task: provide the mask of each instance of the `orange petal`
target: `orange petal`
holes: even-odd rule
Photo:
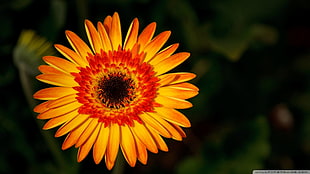
[[[171,136],[169,132],[157,121],[149,115],[147,114],[149,113],[144,113],[140,115],[139,116],[145,124],[146,125],[148,125],[153,128],[159,133],[165,137],[167,138],[171,138]]]
[[[121,27],[120,20],[119,16],[117,12],[116,11],[112,17],[111,29],[109,31],[110,41],[111,39],[113,50],[118,50],[119,45],[121,48],[122,46],[122,38]]]
[[[111,16],[107,16],[104,20],[103,24],[105,29],[107,32],[108,34],[110,32],[112,24],[112,17]]]
[[[74,64],[62,58],[57,57],[53,56],[44,56],[43,59],[46,63],[59,70],[65,73],[70,74],[72,72],[77,72],[75,73],[79,72],[79,71]]]
[[[73,102],[71,103],[70,103],[60,107],[49,109],[47,111],[43,112],[36,117],[39,119],[48,119],[60,116],[66,114],[75,110],[81,106],[81,104],[77,102]]]
[[[97,31],[93,24],[89,20],[85,20],[85,27],[87,35],[89,41],[93,51],[96,53],[100,53],[102,48],[103,48],[102,43],[100,39],[99,33]]]
[[[72,88],[68,87],[51,87],[49,88],[45,88],[40,90],[36,92],[33,96],[35,99],[46,100],[52,100],[68,95],[73,94],[78,92]]]
[[[179,133],[172,125],[162,118],[161,117],[161,116],[156,113],[147,113],[151,116],[156,120],[164,127],[165,127],[166,131],[167,129],[171,135],[172,140],[173,139],[180,141],[182,140],[182,136]],[[170,138],[170,137],[166,137],[169,138]]]
[[[182,109],[186,109],[192,107],[193,105],[189,102],[185,100],[172,97],[165,96],[159,95],[157,95],[156,99],[155,97],[155,102],[160,104],[164,106],[165,107],[169,108]]]
[[[70,121],[64,125],[60,127],[57,131],[55,135],[55,137],[59,137],[64,135],[81,125],[83,123],[87,121],[87,119],[93,119],[88,116],[89,115],[80,114],[78,115]]]
[[[49,121],[45,123],[44,127],[42,129],[46,130],[51,129],[71,120],[78,115],[78,112],[70,112],[67,114],[61,115],[61,116],[50,119]]]
[[[112,45],[109,37],[106,30],[101,22],[98,22],[97,25],[98,31],[102,42],[103,50],[103,51],[107,52],[112,50]]]
[[[77,161],[80,162],[87,156],[92,147],[98,136],[98,135],[100,128],[98,125],[92,132],[92,133],[84,144],[79,148],[78,152],[78,156]]]
[[[75,101],[77,101],[76,98],[77,95],[75,94],[71,94],[64,96],[52,101],[48,106],[50,108],[55,108],[71,103]]]
[[[96,142],[94,143],[93,152],[93,157],[96,164],[99,164],[103,157],[106,151],[106,149],[109,137],[109,132],[110,128],[108,127],[104,127],[104,125],[103,123],[99,123],[100,129],[100,133],[99,131],[98,136]]]
[[[121,149],[126,160],[131,167],[134,167],[136,163],[137,158],[137,154],[136,150],[135,141],[133,135],[131,131],[128,127],[127,125],[123,125],[125,126],[121,126],[121,139],[120,143]]]
[[[177,43],[172,45],[171,45],[164,49],[154,56],[155,57],[151,59],[149,63],[152,65],[156,65],[156,64],[172,55],[176,50],[178,48],[179,44]]]
[[[182,99],[186,99],[191,98],[197,95],[198,93],[198,91],[196,91],[189,89],[183,89],[173,88],[168,86],[166,87],[162,87],[158,89],[158,94],[162,96],[166,96]]]
[[[124,44],[124,48],[125,50],[130,49],[132,49],[135,44],[137,41],[138,32],[139,28],[139,22],[137,18],[135,18],[132,22],[128,30],[128,32],[126,36]]]
[[[152,38],[154,34],[156,27],[156,23],[154,22],[152,23],[151,23],[146,27],[145,28],[141,33],[138,38],[138,41],[137,41],[140,46],[140,50],[144,50],[145,45],[149,43],[149,42]]]
[[[186,136],[186,134],[181,127],[173,123],[170,123],[179,133],[184,139]]]
[[[70,49],[64,46],[59,44],[56,44],[54,45],[57,50],[64,56],[69,60],[75,64],[80,66],[83,67],[87,66],[88,63],[87,63],[86,59],[80,57],[77,53]]]
[[[165,86],[168,87],[175,89],[186,90],[199,91],[199,88],[194,85],[193,84],[184,82],[185,83],[181,83],[169,85]]]
[[[137,157],[140,162],[145,165],[146,165],[148,156],[146,148],[144,144],[140,141],[138,137],[134,136],[133,137],[135,138],[137,153]]]
[[[119,149],[120,137],[120,126],[117,124],[112,123],[111,125],[110,123],[110,130],[109,139],[107,147],[106,158],[106,165],[109,170],[111,170],[114,165],[117,154]]]
[[[75,144],[76,144],[77,141],[83,132],[92,120],[93,119],[88,119],[76,128],[74,129],[67,135],[65,140],[62,145],[62,150],[63,150],[67,149],[71,147]]]
[[[154,66],[154,71],[157,72],[157,75],[161,75],[161,74],[165,73],[170,70],[177,66],[186,60],[190,55],[190,53],[186,52],[179,52],[181,53],[177,53],[162,61],[155,65]]]
[[[154,139],[156,144],[157,144],[158,149],[163,150],[161,151],[166,151],[167,153],[168,149],[168,148],[166,144],[160,135],[156,132],[154,128],[150,127],[147,125],[146,126],[151,134],[153,138]]]
[[[185,115],[184,115],[178,111],[174,109],[162,107],[158,107],[154,109],[161,117],[170,122],[174,123],[183,127],[189,127],[191,126],[190,122]]]
[[[34,107],[33,111],[37,113],[41,113],[46,111],[50,108],[46,107],[53,101],[46,101],[44,102],[43,102],[38,105]]]
[[[93,118],[91,122],[80,136],[77,142],[76,141],[75,147],[79,147],[86,142],[88,138],[92,135],[95,129],[98,125],[98,119]]]
[[[74,79],[74,77],[65,75],[51,74],[41,74],[35,77],[40,81],[53,85],[65,87],[71,87],[78,86],[78,84]]]
[[[193,73],[189,73],[177,72],[179,73],[174,73],[164,74],[157,77],[160,79],[159,84],[160,82],[160,86],[164,86],[168,84],[174,84],[187,81],[191,80],[197,76]]]
[[[158,153],[158,150],[156,145],[152,137],[144,125],[144,124],[139,123],[135,121],[134,122],[134,126],[132,127],[130,127],[135,136],[137,136],[140,140],[146,147],[148,150],[154,153]]]
[[[82,59],[87,62],[86,56],[87,58],[88,54],[92,54],[92,51],[90,49],[82,39],[77,35],[73,32],[68,30],[64,33],[66,33],[66,36],[70,44],[75,51],[76,52],[79,54]]]
[[[171,32],[169,31],[164,31],[155,37],[152,41],[148,43],[142,51],[146,53],[146,56],[144,61],[147,62],[152,59],[155,54],[159,51],[166,42],[170,36],[171,34]]]
[[[68,73],[65,73],[57,69],[55,69],[55,68],[48,65],[40,65],[38,68],[41,73],[46,74],[51,74],[64,75],[68,75]]]

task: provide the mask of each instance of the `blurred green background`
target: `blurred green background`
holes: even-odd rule
[[[36,120],[32,108],[35,102],[29,98],[29,92],[40,88],[44,85],[34,86],[36,81],[33,77],[37,72],[33,62],[27,65],[27,56],[38,61],[30,51],[17,44],[21,32],[26,29],[33,30],[51,43],[58,43],[69,46],[64,34],[65,29],[72,30],[85,39],[84,19],[89,19],[94,22],[101,21],[108,15],[112,15],[116,10],[120,15],[123,32],[126,32],[132,19],[137,16],[140,21],[140,30],[153,21],[157,22],[157,33],[166,30],[171,30],[173,34],[166,45],[177,42],[181,44],[179,51],[191,51],[191,58],[173,71],[190,71],[199,75],[192,82],[200,88],[200,94],[191,100],[195,107],[183,111],[192,122],[192,127],[185,130],[188,136],[181,142],[166,140],[170,152],[149,153],[148,165],[144,166],[138,162],[134,169],[125,164],[122,169],[116,169],[128,173],[143,173],[214,174],[242,174],[251,173],[253,169],[310,169],[310,19],[310,1],[305,0],[153,0],[44,0],[0,0],[0,85],[1,89],[0,122],[0,174],[20,172],[28,174],[57,173],[110,173],[103,162],[99,165],[95,165],[91,154],[81,163],[76,163],[76,149],[61,151],[61,144],[65,137],[53,138],[56,129],[45,131],[40,130],[44,121]],[[26,59],[26,69],[22,62]]]

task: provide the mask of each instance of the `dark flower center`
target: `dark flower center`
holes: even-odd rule
[[[99,98],[107,107],[111,108],[115,108],[117,109],[125,106],[125,105],[130,103],[134,98],[132,90],[134,89],[133,83],[132,79],[124,77],[126,76],[122,74],[109,74],[108,76],[103,78],[99,83],[98,90]]]

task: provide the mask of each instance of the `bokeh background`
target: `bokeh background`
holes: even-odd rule
[[[143,173],[214,174],[242,174],[251,173],[253,169],[310,169],[310,19],[310,1],[305,0],[153,0],[8,0],[0,0],[0,85],[1,89],[0,122],[0,173],[6,174],[21,171],[26,174],[59,173]],[[115,11],[119,12],[124,34],[134,17],[139,17],[141,29],[151,22],[157,21],[156,34],[165,30],[172,30],[172,35],[167,44],[180,43],[179,51],[191,51],[191,58],[174,70],[195,72],[198,77],[191,82],[200,87],[200,94],[191,100],[195,107],[183,111],[192,122],[192,127],[185,130],[188,136],[181,142],[166,139],[170,152],[149,153],[149,160],[146,166],[138,162],[135,168],[129,167],[126,163],[116,170],[108,171],[103,162],[95,166],[91,154],[81,163],[76,163],[76,149],[72,148],[65,151],[60,150],[64,137],[54,138],[55,129],[48,131],[40,130],[44,121],[34,119],[36,115],[32,112],[33,105],[38,101],[31,100],[31,93],[44,85],[35,81],[34,76],[37,72],[35,66],[41,63],[37,57],[42,55],[37,52],[43,47],[35,47],[18,41],[23,30],[32,30],[42,38],[32,41],[45,40],[51,43],[58,43],[70,46],[65,38],[64,31],[68,29],[75,32],[85,39],[84,19],[89,19],[94,22],[103,20],[105,16],[112,15]],[[37,38],[33,35],[27,35],[28,41]]]

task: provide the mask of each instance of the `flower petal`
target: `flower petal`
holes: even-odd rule
[[[165,86],[168,87],[175,89],[186,90],[199,91],[199,88],[194,85],[193,84],[184,82],[185,83],[181,83],[169,85]]]
[[[98,119],[94,118],[93,118],[89,125],[88,124],[87,128],[85,128],[83,132],[80,136],[78,140],[75,145],[75,147],[79,147],[86,142],[88,138],[92,135],[95,129],[98,126],[99,122],[98,124]]]
[[[74,79],[72,76],[61,75],[55,74],[42,74],[35,77],[40,81],[53,85],[65,87],[71,87],[78,86],[78,84]]]
[[[92,52],[85,42],[77,35],[73,32],[68,30],[64,33],[66,33],[66,36],[70,44],[75,51],[76,52],[80,55],[79,56],[87,62],[86,57],[89,55],[87,54],[92,54]]]
[[[46,74],[51,74],[64,75],[68,75],[68,74],[56,69],[55,68],[48,65],[40,65],[38,68],[41,73]]]
[[[33,112],[40,113],[47,111],[49,108],[47,106],[53,101],[46,101],[39,104],[40,105],[35,106],[33,110],[35,111]]]
[[[160,104],[164,106],[165,107],[169,108],[182,109],[186,109],[192,107],[193,105],[189,102],[185,100],[172,97],[164,96],[160,95],[156,95],[158,96],[156,97],[155,102]]]
[[[64,125],[60,127],[57,131],[55,135],[55,137],[59,137],[64,135],[81,125],[81,124],[86,122],[88,118],[89,119],[93,119],[88,117],[90,116],[84,114],[80,114],[78,115],[70,121]]]
[[[128,30],[128,32],[125,39],[124,46],[124,50],[131,49],[132,49],[135,44],[137,41],[139,26],[139,22],[137,18],[135,18],[132,22]]]
[[[184,139],[186,136],[185,132],[183,131],[181,127],[173,123],[170,123],[179,133]]]
[[[110,32],[112,24],[112,17],[111,16],[107,16],[104,20],[103,24],[105,29],[107,32],[108,34]]]
[[[164,31],[158,35],[150,42],[149,42],[143,50],[140,50],[146,53],[146,56],[144,61],[147,62],[152,59],[155,54],[159,51],[166,42],[170,36],[171,34],[171,32],[169,31]]]
[[[188,118],[178,111],[174,109],[162,107],[158,107],[154,109],[161,117],[170,122],[174,123],[183,127],[190,127],[191,125],[189,120],[188,119]]]
[[[167,86],[166,87],[162,87],[158,89],[158,94],[162,96],[166,96],[182,99],[186,99],[191,98],[197,95],[198,93],[198,91],[195,91],[191,89],[180,89]]]
[[[151,116],[157,121],[164,127],[166,128],[164,129],[167,129],[171,135],[171,138],[176,140],[181,141],[182,139],[182,137],[176,129],[169,123],[165,120],[159,115],[157,114],[159,113],[147,113]],[[169,138],[168,136],[167,138]]]
[[[102,42],[103,50],[103,51],[107,52],[112,50],[112,46],[111,41],[108,35],[106,30],[101,22],[98,22],[97,25],[98,31]]]
[[[85,27],[87,35],[89,41],[91,46],[94,53],[100,53],[102,48],[103,48],[102,43],[100,39],[99,33],[97,31],[93,24],[93,23],[88,20],[85,20]]]
[[[117,154],[119,149],[120,135],[120,126],[117,124],[110,124],[110,130],[109,139],[107,147],[106,158],[106,165],[109,170],[111,170],[114,165]]]
[[[75,94],[71,94],[64,96],[52,101],[48,106],[50,108],[56,108],[64,105],[67,104],[77,101],[76,100],[77,95]]]
[[[159,133],[163,136],[167,138],[171,138],[171,136],[169,132],[157,121],[151,117],[151,116],[147,114],[149,113],[144,113],[140,115],[139,116],[145,124],[146,125],[148,125],[153,128]]]
[[[121,127],[121,139],[120,143],[121,149],[126,160],[131,167],[134,167],[136,163],[137,157],[136,147],[135,144],[136,144],[132,133],[128,126],[126,125],[122,126]]]
[[[138,137],[134,136],[133,136],[135,139],[137,151],[137,157],[140,162],[145,165],[146,165],[148,156],[147,152],[146,147],[139,139]]]
[[[110,41],[111,39],[113,50],[118,50],[119,45],[121,48],[122,46],[122,38],[121,27],[120,20],[119,16],[117,12],[115,12],[112,17],[111,29],[109,31]]]
[[[75,144],[76,144],[76,143],[80,136],[92,120],[93,119],[88,119],[76,128],[71,131],[66,137],[66,138],[63,143],[62,146],[62,150],[63,150],[67,149],[71,147]]]
[[[71,102],[73,103],[66,104],[66,105],[55,108],[49,109],[46,111],[41,113],[36,117],[39,119],[48,119],[60,116],[66,114],[75,110],[81,106],[81,104],[77,102]]]
[[[154,71],[157,72],[157,75],[160,75],[167,72],[168,71],[174,68],[186,60],[190,55],[190,53],[186,52],[179,52],[181,53],[177,53],[162,61],[155,65],[154,66]]]
[[[187,81],[194,79],[197,76],[193,73],[189,73],[179,72],[178,73],[174,73],[164,74],[157,77],[160,79],[159,84],[160,82],[160,86],[164,86],[170,84],[174,84]]]
[[[109,133],[110,129],[109,127],[105,127],[103,123],[101,121],[100,124],[100,131],[99,131],[97,139],[95,143],[94,142],[93,153],[93,157],[96,164],[99,164],[103,157],[106,151],[108,141],[109,137]]]
[[[175,52],[179,45],[178,43],[171,45],[161,51],[152,58],[149,63],[152,65],[156,65],[157,64],[161,61],[167,58],[173,54]]]
[[[144,124],[139,123],[136,121],[134,121],[134,126],[130,127],[130,128],[134,134],[134,135],[138,137],[143,144],[145,145],[148,150],[154,153],[158,153],[158,150],[156,145],[150,134],[144,125]]]
[[[92,132],[92,133],[88,138],[84,144],[82,145],[81,146],[78,151],[78,160],[76,161],[80,162],[87,156],[92,147],[98,136],[98,135],[100,128],[101,127],[96,127]],[[96,121],[98,122],[97,119]]]
[[[146,126],[151,134],[153,138],[154,139],[156,144],[157,144],[158,149],[163,150],[161,151],[166,151],[167,153],[168,149],[168,148],[166,144],[160,135],[156,132],[154,128],[150,127],[147,125]]]
[[[80,66],[83,67],[87,66],[88,63],[87,63],[86,59],[81,58],[77,53],[70,49],[64,46],[59,44],[56,44],[54,45],[55,47],[58,51],[59,52],[69,60],[75,64]]]
[[[138,41],[137,41],[140,46],[140,50],[144,50],[145,45],[149,43],[153,36],[155,32],[156,27],[156,23],[154,22],[152,23],[151,23],[146,27],[145,28],[141,33],[138,38]]]
[[[43,128],[41,129],[46,130],[54,128],[71,120],[78,115],[78,112],[69,112],[69,113],[62,115],[61,116],[50,119],[49,121],[45,123]]]
[[[79,71],[74,64],[62,58],[57,57],[53,56],[44,56],[43,59],[46,63],[55,68],[65,73],[70,74],[72,72],[77,72],[75,73],[79,72]]]
[[[35,99],[46,100],[52,100],[68,95],[72,94],[77,93],[77,91],[70,87],[51,87],[49,88],[45,88],[40,90],[36,92],[33,96]]]

